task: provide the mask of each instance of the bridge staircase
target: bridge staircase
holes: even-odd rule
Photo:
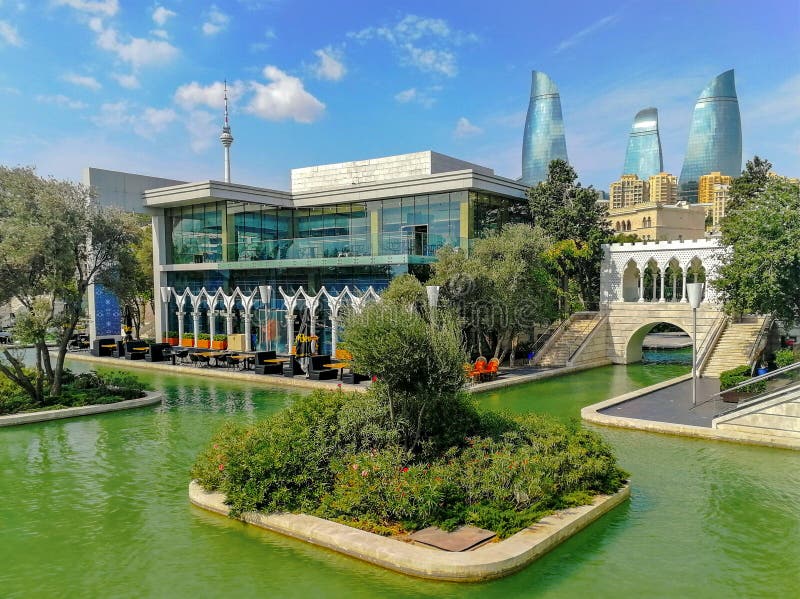
[[[543,367],[565,367],[576,352],[603,319],[598,312],[580,312],[573,315],[561,325],[551,337],[534,359],[533,364]]]
[[[718,378],[723,371],[745,364],[753,366],[763,350],[767,340],[767,336],[772,323],[772,318],[761,316],[744,317],[740,322],[728,322],[713,348],[700,373],[701,376]]]

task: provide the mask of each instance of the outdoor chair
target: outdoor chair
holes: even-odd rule
[[[325,367],[324,364],[332,363],[330,355],[318,355],[311,357],[311,363],[309,371],[309,378],[312,380],[321,380],[334,379],[338,377],[338,370],[333,368]]]
[[[198,366],[199,364],[199,359],[197,355],[193,353],[188,353],[188,349],[187,351],[189,360],[191,365],[194,366]]]
[[[186,349],[182,349],[184,350],[179,350],[173,353],[175,354],[176,359],[180,360],[181,364],[184,364],[189,355],[189,351]]]
[[[277,356],[275,351],[266,351],[262,352],[257,352],[255,356],[254,367],[254,373],[263,375],[268,374],[282,374],[282,363],[278,362],[270,363],[265,362],[265,360],[274,360]]]
[[[496,379],[498,375],[499,363],[499,358],[492,358],[488,363],[484,371],[481,376],[482,380],[492,380]]]
[[[221,356],[220,360],[224,362],[227,367],[235,368],[239,368],[242,366],[242,362],[241,358],[231,355]]]

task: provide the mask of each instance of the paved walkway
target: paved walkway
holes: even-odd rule
[[[600,413],[621,417],[706,427],[710,428],[712,419],[716,413],[723,409],[720,401],[705,402],[710,397],[719,392],[719,378],[699,378],[697,389],[697,407],[692,410],[692,380],[687,380],[668,387],[651,392],[613,406],[599,410]]]

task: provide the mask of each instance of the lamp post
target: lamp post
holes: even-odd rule
[[[264,324],[265,336],[267,339],[267,345],[266,349],[268,352],[271,348],[271,340],[269,337],[269,323],[268,318],[269,306],[271,298],[272,287],[269,285],[259,285],[258,287],[261,299],[264,304],[265,317]]]
[[[693,313],[692,359],[692,399],[693,407],[696,406],[697,366],[697,346],[696,337],[697,333],[696,318],[697,310],[702,302],[704,289],[704,283],[690,283],[686,285],[687,296]]]
[[[164,306],[165,319],[162,328],[162,343],[168,336],[168,322],[169,316],[168,307],[172,292],[172,287],[168,286],[161,286],[160,290],[162,302]]]
[[[429,306],[432,312],[435,311],[438,305],[440,286],[434,285],[427,285],[426,288]]]

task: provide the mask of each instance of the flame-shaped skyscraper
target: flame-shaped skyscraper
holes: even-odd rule
[[[697,202],[699,180],[701,176],[717,171],[725,175],[736,177],[741,174],[742,148],[742,138],[740,114],[733,70],[728,70],[713,79],[702,92],[695,106],[689,134],[687,149],[679,180],[678,198],[682,201]]]
[[[640,110],[635,116],[629,137],[628,145],[622,175],[636,174],[641,180],[647,181],[650,177],[663,172],[663,159],[658,124],[658,112],[656,108],[650,107]]]
[[[533,70],[530,99],[524,132],[522,156],[522,173],[521,182],[531,186],[547,179],[548,168],[551,161],[558,158],[568,161],[559,89],[546,73]]]

